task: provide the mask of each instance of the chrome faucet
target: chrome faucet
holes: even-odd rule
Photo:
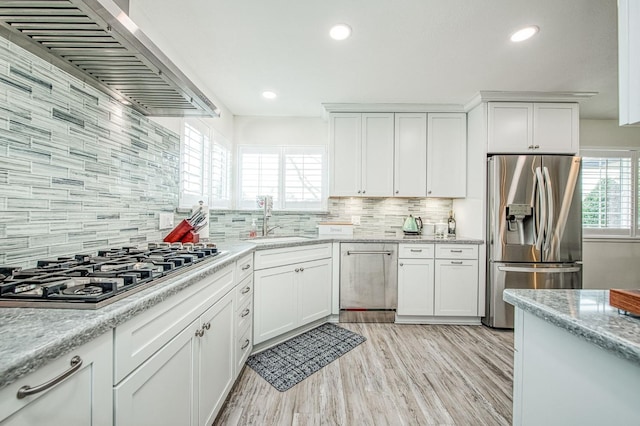
[[[272,196],[265,195],[263,196],[258,196],[257,199],[258,206],[263,208],[263,217],[262,236],[265,237],[272,231],[277,228],[282,227],[278,225],[269,228],[268,223],[269,219],[272,215],[273,201]]]

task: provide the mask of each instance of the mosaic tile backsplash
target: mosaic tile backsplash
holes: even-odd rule
[[[36,260],[80,253],[94,254],[98,249],[161,240],[170,230],[158,230],[158,217],[161,212],[173,213],[178,204],[179,180],[179,136],[164,128],[8,41],[0,37],[0,265],[35,266]],[[274,212],[269,226],[278,226],[274,235],[316,235],[318,221],[350,221],[353,216],[360,216],[361,225],[354,227],[354,235],[395,234],[400,231],[404,218],[409,214],[422,217],[425,222],[436,222],[447,217],[452,201],[445,199],[407,199],[337,198],[328,200],[328,213]],[[247,238],[253,218],[261,229],[262,214],[257,211],[211,211],[210,241],[220,242]],[[176,221],[187,216],[187,211],[176,214]]]
[[[164,233],[158,230],[158,213],[174,211],[178,198],[179,137],[105,95],[4,39],[0,39],[0,264],[33,266],[36,260],[77,253],[94,253],[97,249],[161,239]]]
[[[328,213],[282,212],[275,211],[269,221],[269,226],[280,226],[273,231],[273,235],[302,235],[313,236],[317,235],[317,223],[326,221],[337,222],[350,222],[353,216],[360,216],[361,225],[354,227],[354,235],[361,236],[386,234],[393,235],[400,231],[405,218],[410,214],[421,217],[425,223],[436,223],[447,218],[453,202],[449,199],[415,199],[393,198],[329,198]],[[262,227],[262,212],[240,211],[219,211],[213,210],[210,216],[210,236],[212,241],[224,241],[248,238],[252,220],[255,219],[260,234]],[[177,216],[181,219],[188,217],[188,213],[182,213]]]

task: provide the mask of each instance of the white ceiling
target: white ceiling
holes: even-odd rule
[[[617,0],[195,0],[130,0],[130,16],[140,27],[209,96],[221,102],[235,115],[288,116],[322,116],[322,103],[441,103],[466,104],[480,90],[519,91],[575,91],[600,93],[581,104],[581,118],[617,119]],[[509,41],[509,34],[526,25],[539,25],[540,33],[529,41],[518,44]],[[342,43],[328,38],[329,28],[336,23],[347,23],[353,27],[353,36]],[[280,97],[270,101],[260,97],[263,90],[274,90]]]

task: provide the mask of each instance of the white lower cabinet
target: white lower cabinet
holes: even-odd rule
[[[396,323],[442,323],[475,324],[479,323],[478,302],[479,289],[478,268],[478,245],[444,243],[440,244],[400,244],[398,264],[398,302]]]
[[[159,425],[194,425],[194,414],[196,385],[194,381],[196,348],[196,331],[200,329],[199,323],[194,321],[165,346],[122,382],[114,388],[114,396],[115,426],[148,424]]]
[[[431,316],[434,312],[434,244],[411,245],[405,244],[400,244],[399,249],[398,272],[398,297],[397,316]]]
[[[256,265],[267,265],[271,267],[256,270],[254,274],[254,321],[253,330],[254,344],[261,343],[331,314],[332,266],[330,243],[317,246],[304,246],[314,248],[307,251],[307,255],[301,256],[301,247],[297,247],[260,251],[256,253]],[[322,259],[312,260],[316,255],[324,256]],[[265,263],[261,258],[270,259]],[[299,252],[294,256],[291,252]]]
[[[164,425],[211,425],[234,381],[234,348],[235,344],[233,292],[226,295],[186,328],[115,388],[115,401],[116,425],[139,425],[143,424]]]
[[[434,314],[440,316],[478,316],[478,260],[470,260],[436,259],[435,264],[435,295]]]
[[[211,425],[224,402],[227,394],[231,390],[235,377],[235,337],[234,333],[235,323],[235,314],[233,300],[235,294],[229,293],[201,316],[201,324],[199,336],[199,350],[195,353],[198,367],[194,374],[194,380],[197,385],[198,407],[198,425]]]
[[[113,411],[111,386],[113,366],[112,333],[107,333],[78,348],[4,388],[0,392],[0,425],[7,426],[37,425],[94,426],[109,426],[113,424]],[[29,386],[34,393],[18,399],[18,391],[24,386]],[[52,386],[40,386],[53,380]]]

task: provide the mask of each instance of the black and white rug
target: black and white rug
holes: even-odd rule
[[[365,337],[335,325],[327,323],[248,358],[247,364],[275,388],[282,392],[287,390],[365,341]]]

